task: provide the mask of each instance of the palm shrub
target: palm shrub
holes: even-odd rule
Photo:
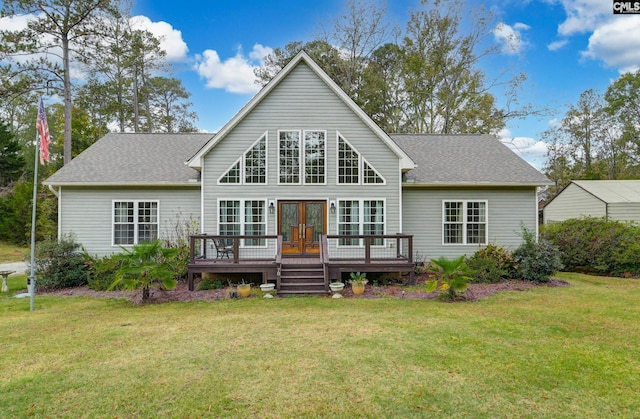
[[[552,274],[562,269],[561,254],[557,247],[547,240],[544,239],[536,240],[535,234],[525,228],[522,233],[524,241],[513,253],[514,272],[516,277],[527,281],[538,282],[548,282]]]
[[[151,287],[160,286],[166,289],[174,289],[177,284],[175,277],[175,273],[172,268],[172,263],[179,251],[178,249],[163,247],[161,239],[156,241],[135,245],[130,249],[123,248],[124,252],[122,255],[122,266],[115,272],[115,279],[109,288],[111,290],[118,288],[141,291],[141,302],[144,303],[149,300]]]
[[[466,291],[469,281],[473,280],[472,276],[473,270],[464,262],[465,256],[463,255],[455,259],[448,259],[444,257],[437,259],[431,259],[431,264],[438,269],[432,272],[436,277],[436,279],[426,281],[427,288],[427,292],[431,292],[437,290],[441,291],[442,298],[454,300],[460,297],[459,293]]]

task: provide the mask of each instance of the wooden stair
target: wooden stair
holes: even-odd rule
[[[283,261],[281,268],[280,287],[278,291],[278,296],[311,295],[326,295],[328,292],[325,287],[325,283],[323,265],[320,263],[307,262],[303,263],[288,263]]]

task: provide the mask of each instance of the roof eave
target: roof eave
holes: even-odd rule
[[[418,182],[402,182],[402,188],[414,188],[437,187],[535,187],[550,186],[554,183],[548,182],[426,182],[422,183]]]
[[[191,180],[193,181],[181,182],[175,182],[171,181],[161,182],[54,182],[46,181],[41,183],[44,185],[58,187],[64,186],[87,187],[101,187],[110,186],[114,187],[121,186],[130,186],[149,187],[153,186],[174,187],[201,187],[201,182],[197,180]]]

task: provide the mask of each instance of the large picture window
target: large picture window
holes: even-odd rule
[[[372,200],[365,199],[361,200],[338,200],[338,218],[337,222],[339,235],[381,235],[385,234],[385,209],[384,200]],[[339,245],[352,246],[361,245],[361,239],[340,239]],[[372,245],[384,245],[383,239],[373,239]]]
[[[113,201],[113,244],[127,246],[156,240],[158,237],[159,218],[157,201]]]
[[[218,230],[220,235],[266,235],[267,228],[266,223],[266,201],[262,200],[219,200],[219,219]],[[248,239],[244,241],[244,246],[264,246],[267,242],[263,239]]]
[[[443,244],[487,244],[487,205],[486,201],[443,201]]]
[[[279,153],[279,183],[284,184],[324,184],[326,180],[326,132],[309,130],[305,131],[293,130],[295,131],[279,131],[278,135]]]

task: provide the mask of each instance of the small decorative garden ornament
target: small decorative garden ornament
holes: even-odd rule
[[[342,298],[341,292],[343,291],[345,285],[342,282],[334,281],[329,284],[330,289],[333,293],[332,299],[333,298]]]

